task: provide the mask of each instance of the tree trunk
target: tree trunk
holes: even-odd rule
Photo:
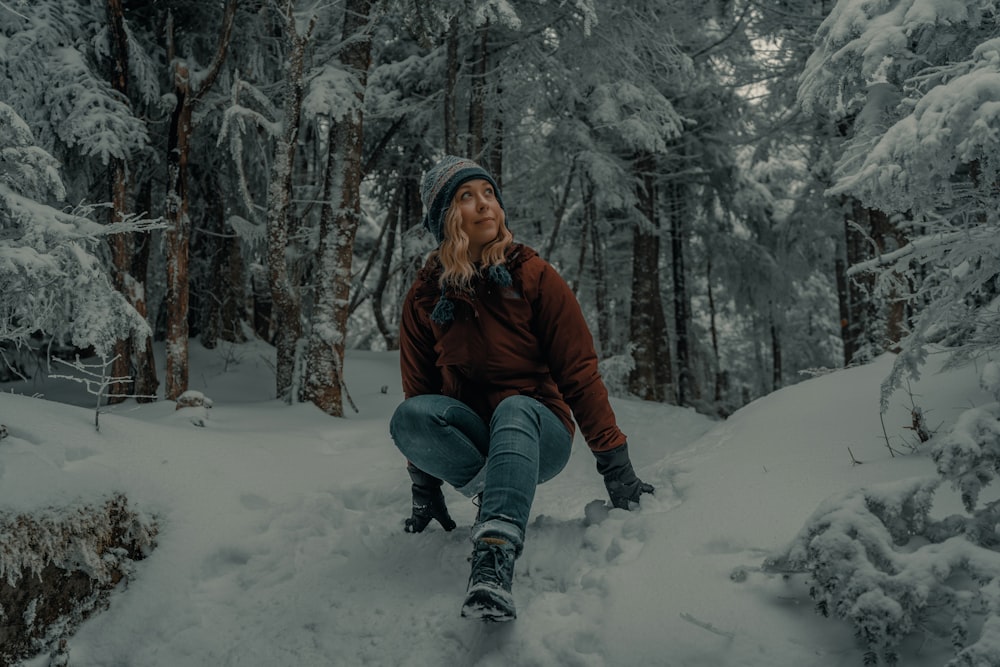
[[[847,333],[844,339],[845,359],[848,363],[864,361],[886,349],[890,349],[901,340],[904,328],[905,304],[896,294],[889,294],[884,302],[880,302],[874,293],[875,281],[874,273],[866,272],[853,276],[849,281],[845,278],[848,301]],[[851,200],[849,212],[845,214],[845,237],[848,267],[873,258],[878,254],[887,252],[906,244],[907,240],[884,212],[866,207],[858,200]]]
[[[168,222],[165,232],[166,259],[167,351],[166,359],[165,398],[173,401],[188,388],[188,318],[189,302],[188,271],[190,229],[187,194],[187,164],[191,126],[191,107],[188,102],[187,69],[178,63],[175,72],[175,93],[177,102],[170,121],[168,144],[167,197],[165,204],[165,216]]]
[[[149,322],[149,317],[146,290],[149,263],[152,241],[152,232],[140,232],[133,235],[133,254],[131,260],[130,275],[135,277],[130,290],[133,296],[133,304],[139,314]],[[146,337],[143,343],[136,342],[133,391],[137,401],[143,403],[155,401],[159,385],[153,343],[153,335]],[[137,201],[137,210],[149,212],[152,208],[152,183],[147,179],[140,189]]]
[[[585,269],[588,244],[591,242],[591,236],[589,230],[590,218],[585,217],[583,221],[583,228],[580,235],[580,247],[577,259],[577,263],[575,276],[571,284],[571,289],[574,294],[578,296]]]
[[[850,364],[855,352],[854,342],[851,333],[851,309],[850,304],[851,296],[848,286],[847,269],[845,259],[838,257],[835,261],[834,269],[840,319],[840,332],[843,348],[843,360],[845,367]]]
[[[214,84],[226,56],[231,36],[238,0],[228,0],[215,56],[198,90],[192,89],[189,67],[175,52],[172,19],[167,20],[168,62],[172,63],[175,104],[170,120],[168,134],[166,218],[168,225],[165,231],[166,261],[167,350],[165,396],[166,400],[174,400],[188,388],[188,316],[190,295],[188,281],[190,222],[188,215],[187,172],[193,128],[192,117],[194,106]]]
[[[403,301],[408,290],[412,284],[423,263],[423,256],[418,252],[413,251],[408,241],[413,235],[408,232],[421,226],[423,213],[420,195],[420,181],[421,175],[416,169],[412,169],[407,173],[403,173],[401,185],[404,194],[401,213],[399,234],[402,269],[398,282],[398,292],[394,301],[394,321],[399,321]]]
[[[870,293],[869,276],[857,276],[847,280],[846,286],[848,315],[847,322],[847,337],[844,342],[845,351],[851,349],[851,355],[845,359],[848,364],[864,360],[857,357],[864,347],[864,333],[871,325]],[[859,202],[854,201],[851,210],[846,218],[844,226],[848,266],[859,263],[868,257],[864,236],[858,229],[852,228],[851,221],[860,225],[864,222],[856,218],[864,212]]]
[[[458,151],[458,127],[456,113],[457,106],[456,101],[456,90],[459,66],[458,53],[459,38],[458,29],[458,16],[451,18],[447,39],[446,84],[444,92],[444,142],[445,152],[450,155],[456,155]]]
[[[629,377],[629,391],[641,399],[663,402],[667,401],[670,382],[670,358],[665,318],[660,291],[659,265],[660,243],[653,169],[656,162],[650,153],[641,153],[635,158],[636,185],[640,219],[634,226],[633,247],[632,296],[630,318],[630,339],[634,345],[633,355],[635,366]]]
[[[483,153],[484,149],[485,129],[486,80],[488,64],[487,51],[487,44],[489,24],[485,23],[477,29],[473,67],[471,82],[472,93],[469,107],[468,140],[468,157],[474,160],[485,162]],[[494,178],[498,177],[499,173],[494,173]]]
[[[294,2],[289,1],[286,10],[286,30],[291,43],[286,80],[287,89],[283,112],[283,130],[275,147],[275,154],[268,191],[267,246],[268,276],[271,294],[271,323],[276,351],[276,395],[291,403],[299,390],[294,386],[297,352],[302,334],[301,304],[295,281],[291,278],[287,256],[290,234],[289,212],[291,208],[293,172],[304,90],[305,50],[315,26],[315,17],[302,36],[297,33],[293,8]]]
[[[670,225],[675,332],[677,380],[677,405],[685,406],[694,398],[689,335],[689,304],[687,290],[687,277],[685,265],[685,220],[687,213],[686,186],[675,180],[668,183],[668,199],[670,210]]]
[[[782,352],[780,336],[780,330],[773,309],[773,304],[769,304],[770,336],[771,340],[772,360],[772,391],[779,389],[783,386]]]
[[[502,108],[497,104],[492,104],[491,108],[492,114],[492,129],[486,149],[489,157],[488,166],[490,171],[502,191],[503,185],[502,170],[504,138],[504,126]],[[502,89],[498,87],[493,100],[503,100]],[[484,41],[483,49],[485,60],[486,46]]]
[[[342,36],[345,46],[339,56],[344,68],[358,78],[354,107],[338,120],[331,135],[329,158],[331,162],[324,189],[324,204],[321,216],[317,275],[325,277],[316,284],[316,295],[306,353],[308,370],[303,383],[304,397],[326,413],[335,416],[343,416],[343,365],[350,298],[351,274],[354,240],[360,218],[360,189],[363,166],[363,103],[371,57],[371,37],[368,26],[372,0],[347,0]],[[336,207],[331,207],[329,202],[336,202]]]
[[[596,205],[592,186],[588,186],[584,204],[584,213],[590,233],[593,256],[594,295],[597,313],[598,345],[598,351],[602,358],[606,358],[612,355],[611,336],[611,321],[612,315],[608,295],[606,262],[603,241],[597,221]]]
[[[569,196],[572,190],[572,184],[576,174],[577,165],[577,161],[575,158],[570,166],[562,193],[553,215],[554,220],[551,232],[545,247],[543,255],[547,260],[552,257],[559,233],[568,205]],[[592,190],[589,195],[592,196]]]
[[[107,15],[109,30],[108,40],[111,53],[111,82],[113,89],[127,99],[128,91],[128,38],[125,30],[122,0],[107,0]],[[113,284],[118,291],[123,293],[134,307],[134,300],[128,296],[133,292],[128,289],[132,234],[128,232],[120,232],[109,237],[111,256]],[[112,207],[110,215],[112,223],[122,222],[128,214],[128,167],[124,159],[112,158],[109,164],[108,174]],[[114,361],[111,367],[111,376],[121,378],[132,378],[134,334],[115,342]],[[128,395],[134,392],[132,379],[126,382],[112,383],[108,389],[108,404],[122,403]]]
[[[400,226],[400,218],[401,204],[404,194],[400,187],[394,194],[390,208],[387,214],[387,230],[377,283],[372,293],[371,303],[376,324],[385,342],[387,350],[399,350],[399,339],[396,327],[390,328],[384,314],[383,307],[383,297],[390,277],[398,227]]]
[[[718,337],[717,316],[712,283],[712,264],[711,255],[709,255],[706,262],[706,289],[709,312],[710,335],[713,354],[714,378],[714,388],[713,399],[717,408],[722,405],[724,379],[718,345]]]
[[[208,349],[214,349],[220,340],[233,343],[245,342],[242,323],[244,318],[245,284],[243,273],[243,260],[239,239],[226,223],[224,203],[221,199],[222,188],[217,179],[207,175],[214,185],[205,196],[210,198],[207,217],[212,225],[212,231],[204,236],[204,242],[207,247],[211,290],[207,290],[203,308],[203,320],[200,336],[201,344]]]
[[[907,245],[908,240],[901,230],[893,223],[889,215],[876,209],[869,209],[869,218],[872,236],[880,253],[890,252]],[[885,305],[885,321],[884,348],[891,350],[898,350],[898,345],[904,335],[906,312],[906,303],[895,287],[887,297]],[[893,283],[898,285],[903,281],[903,277],[895,272]]]
[[[205,213],[203,223],[209,230],[202,238],[202,242],[194,245],[204,254],[208,267],[208,281],[211,286],[203,295],[203,302],[200,313],[201,321],[198,327],[200,343],[207,349],[214,349],[218,344],[221,321],[221,306],[227,286],[222,275],[223,235],[225,227],[224,216],[224,207],[220,197],[221,193],[218,180],[211,172],[204,176],[210,183],[205,192]]]
[[[225,342],[241,343],[247,340],[244,327],[246,311],[246,283],[244,271],[244,260],[239,239],[232,233],[223,238],[223,254],[222,279],[224,286],[224,296],[220,312],[221,325],[220,330],[220,336]]]

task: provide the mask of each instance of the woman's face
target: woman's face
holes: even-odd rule
[[[480,261],[483,247],[497,237],[504,219],[504,211],[498,202],[492,185],[484,179],[475,179],[462,184],[456,192],[453,205],[457,206],[461,216],[461,229],[469,237],[469,253],[473,261]]]

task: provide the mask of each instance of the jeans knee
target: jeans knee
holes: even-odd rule
[[[513,395],[502,400],[497,406],[491,419],[491,427],[494,428],[499,424],[508,423],[520,417],[525,417],[534,422],[538,423],[537,409],[543,406],[535,399],[531,397],[522,395]]]
[[[390,419],[389,426],[390,435],[394,440],[398,438],[401,424],[408,420],[407,415],[410,409],[407,407],[407,401],[405,401],[397,406]]]
[[[394,439],[398,435],[423,419],[430,415],[433,411],[427,396],[420,395],[405,400],[397,406],[390,420],[389,426],[390,434]]]

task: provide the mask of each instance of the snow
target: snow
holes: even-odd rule
[[[273,350],[259,342],[210,350],[191,344],[191,389],[207,399],[206,405],[178,410],[168,401],[110,407],[95,428],[91,398],[74,383],[52,379],[2,385],[0,419],[10,434],[0,442],[0,508],[26,512],[126,493],[131,507],[159,520],[158,546],[111,599],[110,609],[88,620],[69,641],[70,665],[216,666],[221,665],[580,665],[680,665],[691,667],[803,665],[833,667],[862,665],[863,653],[846,622],[817,615],[802,579],[760,571],[766,556],[786,547],[824,501],[861,486],[934,475],[934,465],[925,454],[890,455],[878,413],[880,384],[891,368],[892,358],[814,378],[763,397],[721,422],[672,406],[619,399],[612,400],[639,475],[658,489],[635,513],[609,509],[593,458],[578,436],[567,470],[539,488],[513,585],[519,619],[509,624],[485,625],[460,618],[475,507],[451,488],[445,494],[459,528],[448,534],[435,524],[416,536],[401,531],[409,506],[409,480],[388,434],[388,419],[401,397],[396,353],[348,352],[346,383],[359,412],[337,420],[306,404],[289,406],[273,399]],[[929,368],[911,390],[932,423],[953,423],[966,408],[992,401],[973,368],[939,373]],[[948,635],[911,637],[902,646],[902,664],[919,667],[945,664],[951,651]],[[909,396],[900,396],[884,417],[888,437],[897,451],[910,439]],[[939,512],[955,512],[960,501],[942,484]],[[46,657],[26,662],[29,667],[47,665]],[[984,630],[1000,633],[993,619]]]

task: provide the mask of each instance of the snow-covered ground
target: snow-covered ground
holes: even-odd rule
[[[401,399],[396,354],[349,352],[347,385],[360,412],[343,419],[330,418],[309,405],[287,406],[273,399],[272,352],[259,343],[208,351],[194,343],[190,386],[213,400],[214,408],[174,410],[174,403],[123,404],[100,416],[100,432],[94,431],[94,412],[91,399],[75,384],[56,380],[0,385],[0,421],[10,432],[0,443],[0,508],[19,511],[101,499],[115,491],[125,492],[132,507],[158,519],[160,529],[156,551],[137,565],[134,578],[112,595],[110,609],[88,620],[69,641],[70,665],[168,667],[371,665],[535,666],[818,667],[860,666],[863,655],[846,623],[817,616],[803,582],[759,571],[766,554],[785,547],[824,498],[855,486],[931,473],[934,465],[922,454],[890,457],[879,416],[879,388],[892,359],[814,378],[756,401],[721,423],[688,410],[631,400],[613,400],[638,473],[658,489],[637,511],[606,510],[604,489],[590,453],[579,438],[566,471],[539,489],[513,585],[519,618],[510,624],[486,625],[458,616],[466,581],[474,505],[449,488],[445,494],[459,529],[447,534],[436,524],[417,536],[401,531],[411,498],[403,460],[388,437],[388,418]],[[933,426],[952,422],[961,410],[993,400],[978,389],[975,368],[938,375],[931,368],[911,390]],[[903,664],[927,667],[947,662],[948,639],[923,636],[906,643]],[[911,439],[908,395],[901,395],[885,416],[885,428],[897,450]],[[191,423],[207,412],[204,428]]]

